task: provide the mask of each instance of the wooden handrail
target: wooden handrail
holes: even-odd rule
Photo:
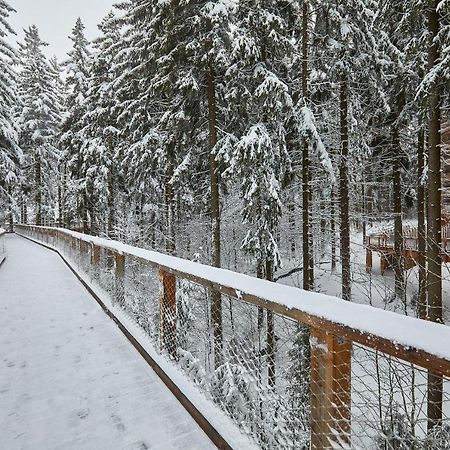
[[[263,293],[273,283],[237,273],[215,268],[119,243],[62,229],[24,225],[16,225],[17,229],[35,229],[46,230],[52,235],[62,234],[69,235],[106,249],[139,258],[161,271],[192,282],[210,289],[216,290],[235,299],[259,306],[280,315],[334,335],[414,364],[450,378],[450,349],[432,351],[433,344],[426,346],[418,341],[409,345],[398,340],[400,335],[399,330],[410,330],[421,337],[420,341],[432,341],[434,334],[437,345],[450,341],[450,327],[440,324],[436,324],[363,305],[353,304],[334,297],[320,295],[283,285],[276,285],[281,297],[294,296],[299,307],[292,306],[292,297],[288,302],[274,301],[270,296],[263,294],[256,295],[255,291]],[[340,316],[335,318],[312,313],[310,309],[313,297],[316,302],[326,302],[336,312],[339,305]],[[374,315],[379,316],[377,320],[386,321],[397,326],[387,328],[383,334],[369,331],[366,322],[371,320]],[[356,311],[361,319],[361,327],[355,327],[351,316]],[[223,274],[236,280],[226,284],[216,281]],[[185,266],[191,270],[181,270],[179,266]],[[202,271],[207,275],[201,275]]]

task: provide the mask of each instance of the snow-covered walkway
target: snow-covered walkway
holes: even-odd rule
[[[6,237],[7,259],[0,269],[0,449],[62,449],[104,450],[119,449],[208,449],[214,447],[202,431],[106,315],[56,254],[22,238],[11,235]]]

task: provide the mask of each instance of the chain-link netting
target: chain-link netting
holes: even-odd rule
[[[264,449],[324,449],[333,448],[391,450],[423,449],[432,450],[450,449],[450,379],[379,351],[308,326],[253,304],[225,295],[192,281],[192,277],[171,274],[169,269],[156,267],[148,261],[128,254],[121,254],[59,232],[32,231],[24,227],[20,232],[55,246],[86,275],[91,282],[104,290],[115,306],[119,307],[145,332],[159,352],[185,373],[186,377],[213,403],[227,414],[238,426]]]

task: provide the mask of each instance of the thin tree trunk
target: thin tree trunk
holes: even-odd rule
[[[9,225],[8,230],[9,232],[13,232],[13,215],[12,196],[11,188],[9,185],[7,189],[8,199],[8,219]]]
[[[110,170],[108,174],[108,190],[107,205],[108,209],[107,224],[107,234],[109,238],[114,239],[114,225],[115,221],[114,198],[114,180],[112,171]]]
[[[442,323],[442,281],[441,236],[441,179],[440,128],[440,95],[438,84],[433,83],[430,88],[428,100],[429,104],[429,124],[428,147],[429,156],[428,201],[427,242],[427,259],[428,277],[427,281],[428,295],[428,307],[427,316],[430,321]],[[429,372],[428,383],[428,429],[430,430],[442,423],[442,395],[443,381],[441,376],[437,376]],[[437,11],[439,0],[429,0],[428,11],[429,44],[428,61],[428,67],[429,71],[433,70],[439,57],[439,44],[435,41],[439,31],[439,15]]]
[[[64,162],[62,169],[62,211],[63,223],[63,227],[69,227],[69,219],[68,210],[66,207],[67,190],[66,175],[66,165]]]
[[[165,244],[166,252],[171,255],[175,255],[176,251],[175,238],[175,233],[174,218],[175,220],[174,210],[175,206],[174,201],[174,193],[172,181],[174,170],[174,166],[173,162],[174,156],[174,144],[172,143],[168,145],[168,160],[166,169],[165,182],[166,225]]]
[[[86,188],[85,187],[82,194],[81,205],[82,221],[82,225],[83,233],[87,233],[89,232],[88,221],[88,198],[86,190]]]
[[[398,298],[404,300],[404,267],[403,244],[402,213],[402,202],[401,179],[401,168],[399,154],[399,131],[396,125],[394,126],[392,136],[392,154],[394,155],[393,164],[393,193],[394,225],[394,251],[395,259],[394,263],[395,281],[395,293]]]
[[[87,197],[88,202],[89,220],[89,233],[93,235],[95,235],[97,231],[96,228],[95,206],[95,204],[92,186],[89,190]]]
[[[212,233],[212,245],[213,249],[212,256],[212,265],[215,267],[221,267],[221,252],[220,229],[220,205],[219,178],[217,162],[215,158],[214,149],[217,142],[217,114],[215,84],[215,73],[211,67],[207,74],[208,100],[209,136],[209,150],[211,202],[210,207]],[[212,309],[211,314],[214,330],[214,341],[215,363],[216,369],[222,362],[222,332],[222,302],[220,292],[212,290]]]
[[[269,386],[275,386],[276,378],[275,353],[275,340],[274,321],[273,312],[267,309],[267,354],[268,374],[268,378]],[[268,259],[266,261],[266,279],[269,281],[273,281],[273,264],[272,260]]]
[[[114,176],[113,167],[111,167],[108,173],[108,189],[107,206],[108,210],[107,223],[107,234],[109,238],[114,238],[115,213],[114,204],[115,193],[114,190]],[[111,135],[108,138],[108,142],[109,152],[111,159],[113,156],[113,139]]]
[[[313,288],[314,276],[313,272],[312,239],[310,220],[310,183],[309,160],[309,147],[308,142],[304,138],[302,153],[302,199],[303,205],[302,220],[303,244],[302,248],[303,252],[303,289],[310,290]],[[302,28],[302,92],[305,102],[308,98],[308,23],[309,9],[308,0],[303,1]]]
[[[296,222],[295,213],[296,215],[295,203],[295,199],[293,198],[292,197],[291,201],[288,206],[289,216],[289,238],[291,257],[295,259],[296,249],[296,241],[295,236]]]
[[[349,202],[348,151],[348,94],[347,77],[344,73],[341,78],[340,89],[340,134],[341,144],[340,167],[340,193],[339,197],[340,203],[340,226],[341,238],[340,242],[341,246],[342,284],[342,298],[345,300],[351,300],[351,284],[350,261],[350,235],[349,212]]]
[[[331,244],[331,270],[334,272],[336,268],[336,235],[335,200],[335,191],[333,186],[331,190],[330,214],[330,222]]]
[[[41,163],[40,158],[36,155],[35,166],[35,221],[36,225],[42,225],[42,189],[41,185],[42,183],[41,168]]]
[[[423,126],[419,129],[418,142],[418,154],[417,159],[418,171],[417,178],[418,182],[417,187],[417,214],[418,224],[417,228],[418,240],[418,255],[419,277],[418,308],[418,314],[419,318],[425,319],[427,315],[426,292],[426,261],[425,257],[426,249],[425,207],[425,187],[422,181],[425,165],[424,157],[425,139]]]

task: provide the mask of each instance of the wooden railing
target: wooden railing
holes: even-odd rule
[[[394,233],[393,229],[387,229],[376,233],[374,233],[367,236],[367,247],[376,250],[385,250],[394,248]],[[418,240],[418,231],[416,227],[404,227],[402,232],[403,238],[403,246],[404,250],[413,251],[419,251]],[[445,223],[442,228],[442,250],[444,254],[450,252],[450,223]]]
[[[113,306],[125,312],[155,342],[155,348],[173,364],[263,448],[373,448],[374,443],[389,445],[390,438],[424,445],[449,431],[448,409],[450,405],[450,327],[421,320],[319,294],[184,260],[171,256],[63,229],[16,225],[16,233],[54,248],[111,298]],[[213,290],[222,293],[222,313],[219,334],[211,312],[210,295]],[[399,428],[394,420],[406,420],[407,435],[393,436]]]

